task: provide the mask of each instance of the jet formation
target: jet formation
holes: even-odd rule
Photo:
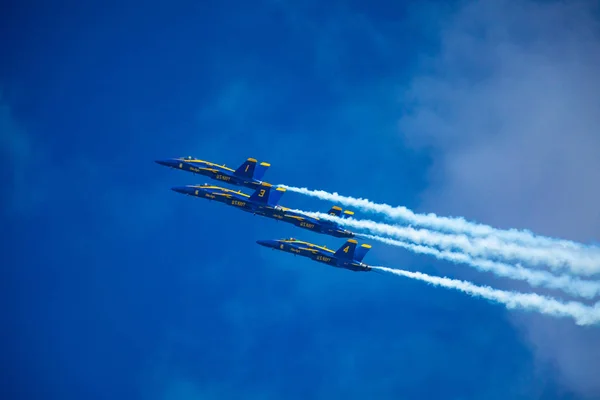
[[[367,244],[358,245],[355,234],[336,223],[303,214],[278,204],[286,190],[261,180],[271,164],[264,162],[259,163],[255,158],[249,158],[236,169],[191,157],[182,157],[155,161],[160,165],[179,170],[190,172],[232,185],[253,189],[253,193],[249,195],[239,190],[234,190],[208,184],[173,187],[173,191],[186,195],[223,203],[249,213],[285,222],[310,231],[339,238],[347,238],[347,242],[336,251],[331,250],[325,247],[292,238],[275,240],[257,240],[258,244],[272,249],[303,256],[328,265],[353,271],[371,271],[371,267],[361,262],[371,246]],[[353,216],[353,212],[334,205],[329,209],[328,214],[342,218]]]

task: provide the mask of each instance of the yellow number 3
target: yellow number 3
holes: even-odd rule
[[[263,197],[265,194],[265,190],[263,189],[261,189],[258,196],[261,197]]]

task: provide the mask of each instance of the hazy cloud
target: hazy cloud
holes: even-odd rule
[[[588,2],[511,2],[499,0],[467,2],[447,19],[440,19],[439,55],[423,59],[423,71],[429,71],[412,80],[402,98],[405,111],[399,125],[403,136],[410,145],[432,149],[434,162],[430,172],[430,186],[424,194],[422,210],[448,215],[460,215],[500,227],[530,228],[537,233],[590,242],[600,239],[600,185],[600,133],[600,44],[599,25]],[[582,329],[563,322],[534,317],[516,317],[542,361],[555,363],[565,383],[579,395],[600,396],[600,382],[592,371],[600,370],[600,331]]]

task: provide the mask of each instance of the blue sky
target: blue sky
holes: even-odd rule
[[[527,399],[578,399],[595,393],[597,386],[577,385],[561,367],[561,358],[539,356],[530,323],[543,317],[526,315],[516,322],[505,308],[463,295],[391,276],[340,271],[256,246],[255,240],[293,236],[334,248],[342,242],[172,192],[171,186],[204,182],[203,178],[157,166],[154,159],[189,155],[236,167],[250,156],[273,164],[264,178],[270,182],[323,189],[428,211],[471,212],[451,205],[463,203],[446,184],[458,180],[445,165],[455,153],[439,143],[462,141],[433,137],[423,127],[422,119],[446,93],[422,90],[424,83],[441,76],[452,84],[487,76],[486,60],[439,74],[448,49],[447,22],[454,29],[470,2],[452,4],[396,2],[261,2],[250,4],[238,1],[201,3],[191,2],[126,2],[119,6],[80,4],[13,6],[2,18],[0,86],[3,251],[2,310],[5,389],[10,398],[246,399],[368,398]],[[376,243],[365,262],[471,279],[471,272]],[[333,205],[287,192],[280,203],[295,208],[324,211]],[[521,223],[518,217],[494,220],[494,208],[478,205],[470,216],[500,224]],[[459,120],[461,110],[441,106],[441,110]],[[575,230],[547,227],[550,233],[569,235]],[[582,240],[599,239],[598,231],[588,230]],[[558,328],[571,330],[570,321],[558,321]]]

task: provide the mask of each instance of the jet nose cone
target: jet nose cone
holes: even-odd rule
[[[183,194],[190,194],[190,188],[185,186],[180,186],[176,187],[172,187],[171,189],[176,192]]]
[[[163,166],[170,167],[175,167],[176,165],[176,161],[172,159],[164,159],[162,160],[155,160],[156,163]]]
[[[276,246],[275,242],[272,240],[257,240],[256,243],[262,246],[268,247],[272,248]]]

